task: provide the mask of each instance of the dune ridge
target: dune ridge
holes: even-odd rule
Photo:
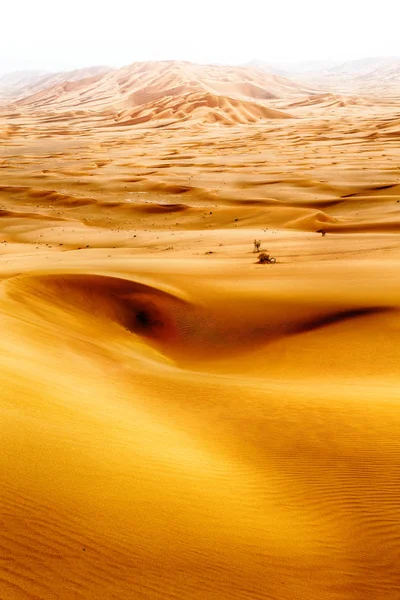
[[[137,125],[152,121],[179,122],[189,119],[208,123],[239,124],[253,123],[258,119],[288,118],[288,114],[268,105],[269,101],[312,92],[305,87],[281,76],[267,74],[252,68],[190,64],[182,62],[165,61],[160,62],[134,63],[124,68],[112,71],[101,68],[57,75],[40,81],[36,86],[27,85],[24,97],[15,99],[13,106],[17,110],[41,112],[51,110],[64,117],[74,113],[78,105],[86,116],[96,114],[106,123]]]

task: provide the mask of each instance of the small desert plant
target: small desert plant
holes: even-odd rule
[[[268,254],[264,252],[262,253],[260,253],[258,257],[258,263],[261,264],[272,264],[276,263],[276,259]]]
[[[253,241],[254,247],[253,252],[256,253],[260,251],[261,243],[261,241],[256,239],[255,238],[254,243]]]

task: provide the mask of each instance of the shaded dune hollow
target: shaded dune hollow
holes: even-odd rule
[[[27,310],[40,315],[41,320],[48,322],[77,324],[88,332],[94,331],[98,339],[116,339],[123,336],[125,340],[139,338],[166,357],[175,361],[183,367],[197,367],[205,363],[237,357],[259,350],[278,340],[287,340],[334,326],[381,315],[398,312],[395,307],[382,305],[365,305],[350,303],[345,307],[342,302],[332,302],[330,306],[317,300],[304,302],[294,298],[282,302],[263,296],[253,302],[251,311],[244,297],[232,297],[229,306],[217,298],[209,298],[205,301],[195,301],[178,292],[171,293],[150,285],[121,278],[102,275],[73,273],[14,277],[6,282],[7,295],[12,300],[22,304]]]

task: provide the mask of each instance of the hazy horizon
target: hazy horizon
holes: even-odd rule
[[[110,5],[99,6],[90,0],[84,4],[74,0],[56,5],[48,0],[39,0],[35,4],[25,1],[3,8],[4,23],[8,24],[0,41],[0,74],[24,70],[65,71],[99,64],[117,68],[134,62],[148,60],[184,60],[199,63],[240,65],[255,59],[273,63],[295,63],[301,61],[323,60],[339,62],[372,57],[395,57],[400,55],[396,19],[387,19],[386,7],[393,15],[393,4],[387,0],[382,0],[379,12],[358,0],[350,3],[340,0],[333,6],[322,6],[315,0],[306,0],[300,5],[292,2],[260,8],[254,0],[236,8],[224,0],[217,4],[207,0],[199,7],[188,9],[183,0],[174,0],[170,3],[158,2],[142,6],[133,6],[122,0],[116,0]]]
[[[400,60],[400,56],[364,56],[357,58],[350,58],[342,60],[318,59],[308,59],[285,61],[270,61],[266,59],[261,59],[256,57],[245,62],[237,63],[217,61],[203,61],[190,60],[183,58],[169,58],[133,60],[119,65],[114,65],[107,63],[94,62],[90,64],[77,64],[69,68],[48,69],[35,67],[18,68],[2,71],[0,68],[0,77],[8,74],[32,71],[52,73],[61,72],[67,72],[94,67],[108,67],[116,69],[122,68],[131,64],[138,62],[144,62],[148,60],[150,62],[188,62],[194,64],[206,65],[237,66],[244,66],[248,63],[255,61],[269,63],[273,66],[281,68],[300,65],[316,63],[327,64],[336,63],[368,60],[391,59]]]

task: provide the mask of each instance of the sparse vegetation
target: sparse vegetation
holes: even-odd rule
[[[258,264],[275,264],[276,262],[276,258],[270,256],[268,253],[263,252],[259,254],[258,259]]]
[[[261,241],[256,239],[255,238],[254,243],[253,241],[254,247],[253,252],[256,253],[260,251],[261,243]]]

